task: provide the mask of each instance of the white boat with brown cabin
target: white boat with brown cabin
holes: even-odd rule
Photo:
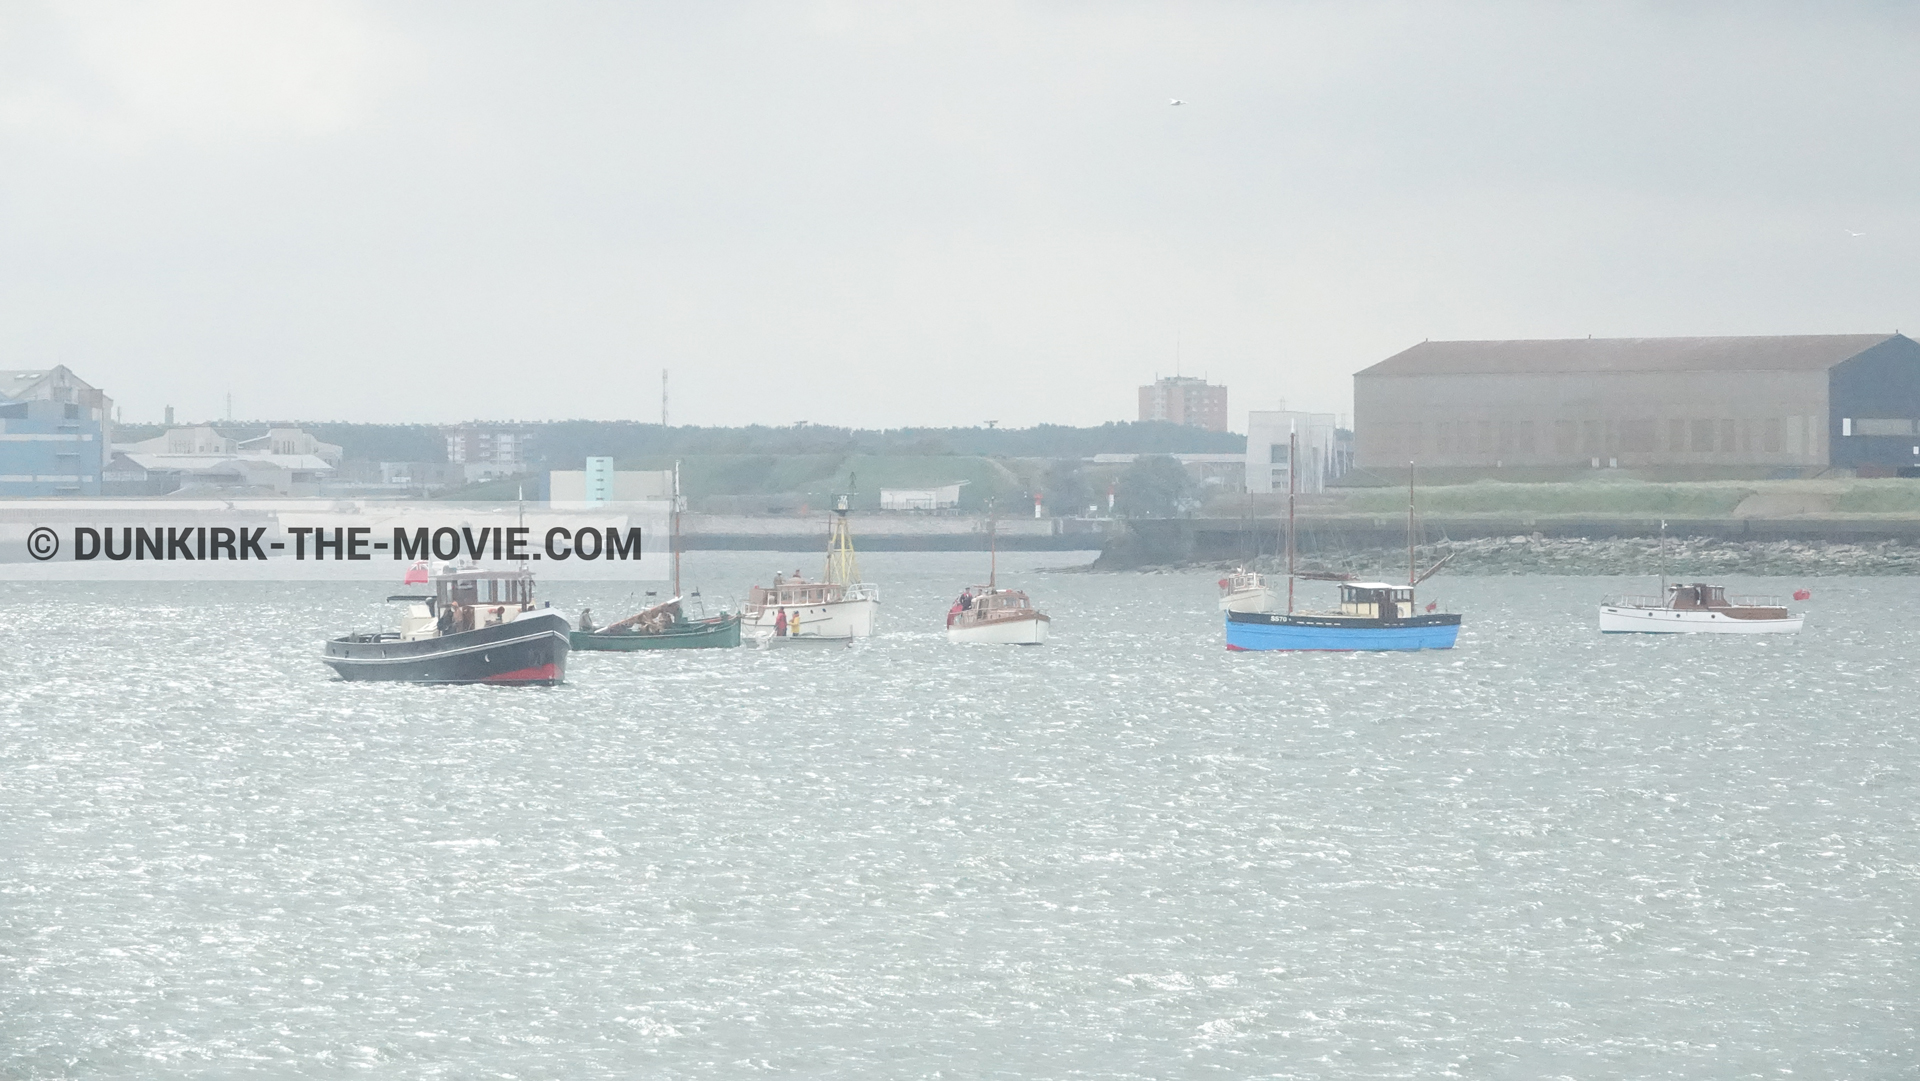
[[[949,643],[964,643],[1036,645],[1046,642],[1050,627],[1050,617],[1035,608],[1026,592],[997,587],[997,531],[995,519],[989,514],[990,573],[987,585],[968,587],[948,611],[946,631]]]
[[[956,602],[948,614],[947,637],[950,642],[1031,645],[1044,644],[1048,635],[1051,617],[1034,608],[1028,595],[1021,591],[1001,588],[989,584],[971,588],[964,594],[965,602]]]
[[[1777,597],[1726,596],[1724,587],[1701,583],[1689,584],[1674,583],[1667,588],[1665,597],[1621,596],[1604,598],[1599,606],[1599,629],[1604,633],[1788,633],[1800,631],[1805,617],[1793,615]]]

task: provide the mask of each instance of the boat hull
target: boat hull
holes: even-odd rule
[[[1237,590],[1220,598],[1219,603],[1220,610],[1247,613],[1266,613],[1275,611],[1280,606],[1278,598],[1271,587],[1263,587]]]
[[[383,681],[434,684],[491,683],[517,685],[553,685],[563,682],[569,645],[569,624],[562,614],[545,609],[504,624],[406,642],[394,636],[347,636],[327,641],[322,659],[343,679],[351,681]]]
[[[1601,605],[1599,609],[1599,628],[1602,633],[1708,633],[1731,634],[1790,633],[1800,631],[1805,617],[1790,617],[1782,619],[1738,619],[1710,610],[1700,610]]]
[[[854,599],[785,607],[790,621],[797,613],[803,635],[827,638],[868,637],[872,635],[879,602],[871,598]],[[749,611],[744,616],[743,632],[750,637],[770,636],[774,634],[781,605],[770,605],[759,611]]]
[[[742,645],[741,618],[735,615],[683,624],[660,633],[584,632],[576,630],[570,632],[570,647],[576,651],[607,651],[620,652],[674,649],[732,648]]]
[[[1229,612],[1226,621],[1226,648],[1232,651],[1414,651],[1454,647],[1462,618],[1456,614],[1435,614],[1394,621],[1360,618]]]
[[[1033,618],[1006,619],[965,626],[956,625],[947,627],[947,636],[950,643],[1035,645],[1044,644],[1048,637],[1050,620],[1036,613]]]
[[[850,648],[855,639],[852,635],[827,636],[808,633],[798,636],[784,635],[762,635],[749,638],[748,642],[757,648],[766,649],[786,649],[793,648],[826,650]]]

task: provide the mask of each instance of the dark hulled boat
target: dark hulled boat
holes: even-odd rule
[[[571,628],[565,617],[551,608],[534,608],[531,574],[520,570],[457,569],[430,577],[433,593],[388,598],[409,604],[398,632],[354,633],[327,641],[322,659],[344,679],[444,684],[481,683],[551,685],[563,682]]]

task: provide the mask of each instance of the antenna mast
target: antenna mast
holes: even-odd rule
[[[1295,539],[1295,497],[1297,489],[1296,472],[1298,450],[1297,431],[1290,423],[1288,470],[1289,485],[1288,492],[1288,512],[1286,538],[1287,572],[1288,576],[1288,614],[1292,614],[1294,605],[1296,544]]]
[[[673,473],[671,539],[673,587],[673,595],[677,600],[681,595],[680,521],[680,462],[676,460]]]
[[[1414,494],[1414,483],[1415,463],[1410,459],[1409,466],[1409,489],[1407,543],[1409,574],[1409,585],[1417,584],[1417,572],[1414,553],[1414,529],[1415,517]]]
[[[668,370],[663,368],[662,373],[661,412],[661,424],[664,429],[668,426],[669,420]]]
[[[1668,574],[1666,552],[1666,534],[1667,522],[1662,518],[1660,525],[1659,557],[1660,575],[1660,595],[1662,604],[1667,604],[1667,584]]]
[[[988,516],[990,547],[990,565],[989,590],[997,588],[997,522],[994,512],[995,508],[993,502],[989,501],[988,508]]]

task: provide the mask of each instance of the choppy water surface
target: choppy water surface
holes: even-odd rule
[[[8,586],[0,734],[0,1077],[710,1077],[755,1074],[872,1077],[1899,1077],[1918,1068],[1916,679],[1920,582],[1815,580],[1809,629],[1797,638],[1601,638],[1590,604],[1618,582],[1567,578],[1441,579],[1437,594],[1468,614],[1459,650],[1418,655],[1233,655],[1222,650],[1211,575],[1103,576],[1040,573],[1058,554],[1003,560],[1057,620],[1046,648],[948,647],[940,618],[977,556],[867,555],[885,596],[883,636],[854,651],[575,655],[562,689],[416,688],[340,684],[314,658],[323,634],[385,624],[381,586]],[[726,597],[800,557],[733,552],[690,557],[691,576]],[[620,611],[620,590],[602,590],[596,612]],[[1777,593],[1798,583],[1732,583]]]

